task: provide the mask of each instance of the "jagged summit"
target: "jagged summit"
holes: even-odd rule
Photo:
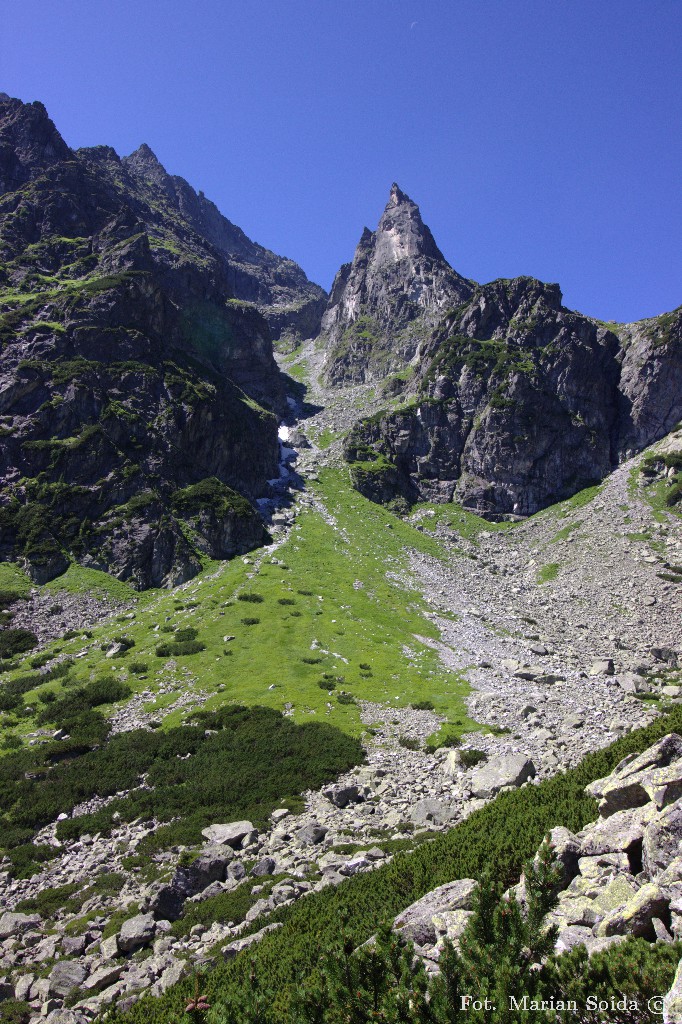
[[[396,262],[410,257],[423,256],[445,262],[443,255],[436,244],[430,229],[424,224],[418,205],[394,182],[391,187],[389,199],[375,233],[375,261],[390,260]]]
[[[0,194],[17,189],[53,164],[71,157],[71,151],[52,122],[43,104],[39,102],[25,103],[19,99],[0,94]]]
[[[322,323],[329,344],[327,374],[330,381],[380,379],[388,372],[402,369],[416,356],[420,339],[446,309],[468,299],[474,286],[450,267],[424,222],[417,204],[394,182],[376,230],[364,229],[352,262],[342,266],[336,277]]]

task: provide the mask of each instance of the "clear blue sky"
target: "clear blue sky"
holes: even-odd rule
[[[566,305],[605,319],[631,320],[669,310],[682,303],[682,2],[675,0],[237,0],[26,0],[2,4],[0,89],[26,100],[41,99],[70,146],[109,143],[122,155],[147,141],[170,172],[184,176],[255,240],[299,262],[311,278],[328,288],[339,265],[351,258],[364,224],[375,228],[393,179],[416,200],[446,257],[460,273],[481,281],[527,273],[562,285]]]

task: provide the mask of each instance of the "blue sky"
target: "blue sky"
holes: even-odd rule
[[[41,99],[70,146],[109,143],[123,155],[147,141],[170,172],[184,176],[257,241],[298,261],[312,278],[328,288],[339,265],[351,258],[364,224],[375,228],[393,179],[417,201],[445,256],[460,273],[481,281],[526,274],[562,284],[565,304],[603,319],[631,320],[669,310],[682,303],[682,59],[682,2],[676,0],[206,0],[27,0],[3,5],[0,88],[25,100]]]

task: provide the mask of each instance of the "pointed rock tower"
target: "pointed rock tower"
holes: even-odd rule
[[[451,269],[438,248],[430,230],[423,222],[418,206],[394,183],[391,188],[389,200],[375,232],[364,229],[352,263],[343,265],[337,274],[322,322],[322,330],[328,342],[327,377],[331,383],[372,381],[385,378],[387,374],[402,370],[417,357],[420,341],[444,311],[470,298],[474,285]]]

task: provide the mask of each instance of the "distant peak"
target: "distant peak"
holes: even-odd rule
[[[157,166],[161,166],[160,162],[153,151],[146,143],[142,143],[132,154],[125,158],[126,162],[136,163],[152,164]]]
[[[389,200],[389,205],[395,206],[404,203],[411,203],[412,201],[407,194],[402,191],[397,183],[393,182],[391,186]]]

